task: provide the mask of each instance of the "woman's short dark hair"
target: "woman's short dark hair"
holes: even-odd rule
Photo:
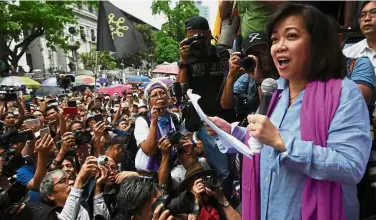
[[[343,54],[339,43],[338,42],[338,36],[331,30],[331,26],[326,16],[319,10],[309,5],[293,3],[286,3],[278,7],[270,17],[266,25],[269,48],[272,45],[271,38],[276,23],[290,16],[297,15],[303,16],[304,25],[310,36],[311,40],[311,61],[307,75],[307,81],[317,80],[326,81],[332,78],[336,78],[341,79],[345,77],[346,60]],[[273,64],[273,70],[277,71],[276,67]],[[272,59],[269,53],[269,59]]]
[[[372,1],[363,1],[361,4],[360,13],[366,5]]]

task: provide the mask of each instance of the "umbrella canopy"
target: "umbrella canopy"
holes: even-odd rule
[[[43,81],[41,85],[42,86],[53,87],[57,87],[57,81],[56,77],[51,77],[53,78],[49,78]]]
[[[79,84],[83,85],[93,83],[95,83],[95,81],[94,77],[85,75],[78,75],[80,76],[76,76],[75,79],[75,84],[77,85],[81,85]]]
[[[146,82],[142,83],[139,87],[141,88],[145,88],[150,82]]]
[[[133,83],[137,83],[150,82],[150,79],[148,77],[144,76],[129,76],[131,77],[127,77],[128,82]]]
[[[102,93],[103,93],[107,94],[111,96],[115,93],[118,93],[119,96],[122,96],[122,91],[124,90],[130,93],[132,86],[128,85],[115,85],[113,86],[99,88],[97,92]]]
[[[156,77],[158,78],[153,78],[152,81],[158,80],[161,81],[167,85],[170,85],[174,83],[175,81],[170,79],[169,77]]]
[[[63,89],[62,88],[54,87],[48,86],[50,87],[43,87],[39,88],[34,92],[34,96],[40,97],[45,96],[50,96],[54,95],[55,96],[64,95],[65,93]]]
[[[0,79],[0,86],[14,86],[18,87],[24,85],[28,88],[38,88],[42,85],[36,81],[26,77],[12,76],[8,76],[10,77],[5,77]]]
[[[178,62],[173,62],[175,63],[165,63],[157,66],[152,72],[153,74],[155,73],[171,75],[177,75],[179,70],[177,63]]]
[[[108,79],[107,81],[107,78],[102,77],[98,79],[97,78],[97,82],[101,84],[103,84],[107,83]]]

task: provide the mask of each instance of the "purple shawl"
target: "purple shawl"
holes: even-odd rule
[[[317,145],[323,147],[327,147],[327,141],[329,128],[340,101],[342,80],[337,79],[332,79],[326,82],[314,81],[307,84],[304,95],[300,114],[301,138],[305,141],[312,141]],[[346,219],[343,202],[341,184],[329,181],[313,179],[307,176],[304,186],[302,198],[302,220],[342,220]],[[257,220],[261,218],[260,187],[260,154],[255,154],[251,160],[243,155],[242,188],[242,218],[246,220]],[[267,116],[270,116],[279,100],[282,90],[278,90],[273,95]],[[246,144],[249,138],[247,134],[245,142]]]

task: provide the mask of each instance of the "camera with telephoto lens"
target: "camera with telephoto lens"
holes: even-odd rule
[[[25,91],[26,87],[23,85],[19,87],[11,86],[1,86],[0,89],[0,101],[5,102],[16,101],[18,97],[17,92],[21,91]]]
[[[194,211],[195,207],[195,199],[194,195],[190,192],[189,191],[185,191],[178,196],[174,198],[173,196],[169,195],[165,195],[158,197],[156,201],[153,203],[152,208],[154,210],[161,204],[163,204],[163,207],[160,213],[160,214],[164,212],[165,210],[169,210],[171,215],[175,216],[181,214],[191,213]]]
[[[250,57],[247,55],[243,53],[242,52],[239,56],[241,60],[241,66],[247,71],[253,72],[256,66],[256,60],[254,58]]]
[[[98,165],[104,166],[105,165],[108,163],[109,159],[107,156],[103,155],[99,156],[97,159]]]
[[[180,140],[184,137],[183,136],[180,132],[173,131],[170,131],[167,136],[172,146],[174,146],[178,144],[179,144]]]
[[[73,132],[75,138],[75,142],[77,146],[88,144],[92,139],[92,136],[89,131],[85,131],[77,130]]]
[[[205,39],[204,35],[195,34],[187,39],[187,45],[189,45],[189,50],[190,54],[196,55],[197,56],[202,54],[205,50],[205,43],[206,39]]]

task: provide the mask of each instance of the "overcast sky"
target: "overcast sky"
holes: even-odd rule
[[[160,15],[153,16],[151,11],[151,7],[153,0],[108,0],[112,3],[119,8],[128,13],[160,29],[162,24],[166,21],[165,17]],[[210,28],[212,29],[213,25],[215,21],[216,13],[218,5],[218,0],[202,0],[202,5],[204,5],[209,6],[210,14]],[[175,2],[174,0],[171,2]]]

